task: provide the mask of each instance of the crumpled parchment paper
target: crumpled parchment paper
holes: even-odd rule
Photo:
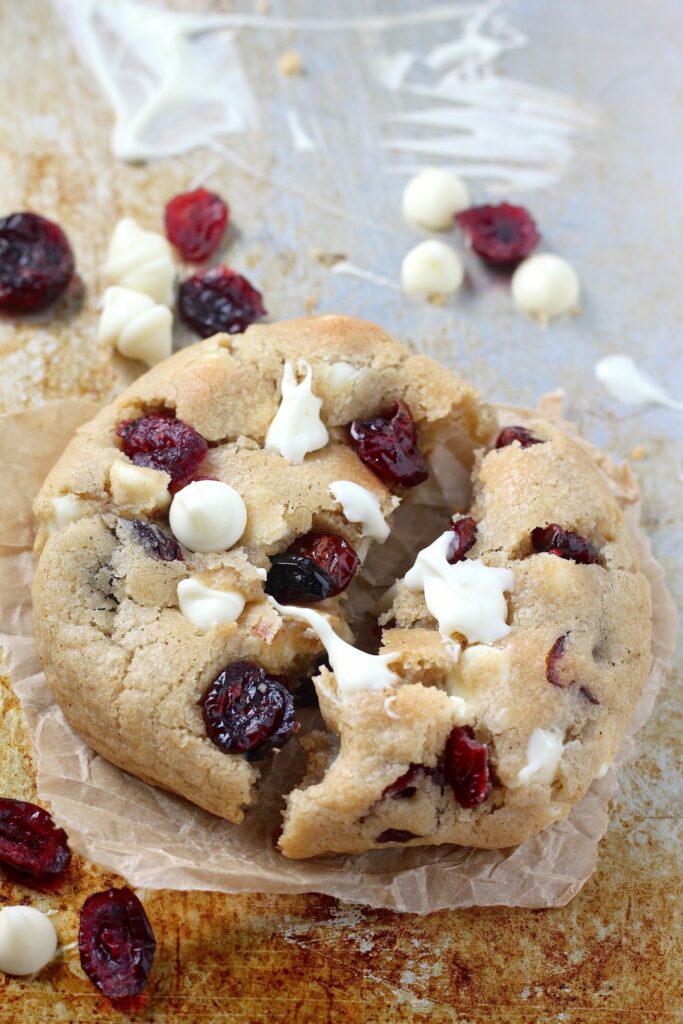
[[[595,782],[565,822],[556,824],[522,846],[498,852],[446,846],[374,851],[363,855],[326,857],[305,861],[287,861],[271,846],[271,831],[278,825],[283,781],[295,782],[301,767],[301,753],[293,742],[276,759],[277,771],[264,777],[259,803],[240,827],[216,818],[180,798],[150,786],[116,768],[94,753],[68,725],[47,686],[33,644],[30,587],[33,570],[31,500],[77,426],[98,411],[92,402],[75,399],[0,418],[0,639],[6,668],[26,714],[33,739],[39,796],[52,806],[56,819],[67,831],[74,849],[101,865],[118,872],[132,885],[145,888],[200,889],[228,892],[321,893],[375,907],[422,914],[445,908],[498,905],[542,908],[564,905],[578,892],[594,870],[600,838],[606,831],[608,802],[616,781],[614,770]],[[649,715],[669,664],[675,637],[676,611],[663,580],[663,571],[651,555],[649,542],[638,525],[638,488],[627,467],[617,467],[588,444],[625,511],[639,548],[643,570],[651,582],[654,608],[652,672],[620,752],[621,760],[633,750],[635,733]],[[559,421],[562,400],[555,394],[541,401],[539,414]],[[518,422],[532,415],[529,410],[499,409],[503,422]]]

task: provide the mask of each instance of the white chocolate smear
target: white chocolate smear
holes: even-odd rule
[[[506,621],[508,610],[505,594],[514,590],[515,580],[512,570],[486,566],[480,559],[466,559],[451,565],[447,559],[452,542],[452,533],[447,531],[426,548],[419,552],[414,565],[405,576],[404,584],[411,592],[423,592],[428,609],[437,621],[440,633],[447,638],[454,633],[462,634],[471,643],[492,644],[508,635],[511,630]]]
[[[389,663],[401,657],[398,652],[381,655],[371,655],[356,648],[346,642],[334,632],[326,616],[309,608],[287,605],[280,605],[274,598],[269,596],[268,600],[277,610],[283,616],[307,623],[316,633],[326,649],[330,665],[335,675],[339,692],[342,697],[356,692],[381,690],[393,686],[400,678],[388,668]]]
[[[264,448],[282,455],[289,462],[296,465],[302,463],[306,454],[325,447],[329,439],[328,431],[320,416],[323,401],[312,392],[312,370],[309,364],[303,361],[299,365],[299,371],[305,373],[304,379],[298,384],[291,363],[285,362],[281,385],[282,401],[267,431]]]
[[[336,480],[329,485],[329,489],[333,496],[341,505],[345,517],[349,522],[360,524],[363,532],[363,536],[382,543],[387,539],[390,533],[390,528],[381,512],[379,497],[372,492],[358,484],[347,480]]]
[[[409,225],[433,231],[445,231],[453,228],[455,214],[467,208],[470,204],[469,190],[463,180],[449,172],[439,168],[426,168],[409,180],[404,189],[402,199],[402,207],[403,217]]]
[[[440,240],[430,239],[418,244],[407,253],[403,260],[401,268],[401,287],[405,293],[414,294],[445,296],[456,292],[460,287],[464,278],[464,270],[461,258],[453,248]]]
[[[531,256],[522,262],[513,273],[511,284],[513,300],[520,311],[545,322],[567,313],[578,311],[580,285],[578,277],[573,267],[565,260],[557,255],[544,253]]]
[[[194,481],[176,493],[171,504],[169,522],[174,536],[186,547],[193,552],[206,553],[227,550],[237,543],[245,530],[247,518],[246,506],[240,494],[228,484],[213,480]]]
[[[535,728],[529,739],[527,749],[527,764],[518,772],[517,785],[544,784],[550,784],[555,778],[563,750],[563,740],[555,731],[539,728]]]
[[[112,234],[104,270],[108,283],[140,292],[162,305],[171,306],[173,301],[173,286],[175,278],[175,266],[170,245],[162,235],[141,228],[133,218],[125,217],[118,222]]]
[[[28,906],[5,906],[0,911],[0,971],[14,976],[25,976],[37,973],[54,959],[57,949],[57,936],[54,926],[47,915],[36,909]]]
[[[105,290],[98,330],[99,340],[116,348],[123,356],[141,361],[151,367],[172,354],[172,313],[167,306],[157,303],[150,297],[132,289],[113,285]]]
[[[219,590],[206,586],[196,579],[188,578],[178,582],[177,592],[180,610],[186,618],[202,631],[206,631],[214,627],[231,623],[237,620],[245,605],[244,595],[237,590]]]
[[[595,377],[605,388],[612,397],[625,404],[658,404],[678,411],[683,410],[683,403],[674,400],[658,383],[641,371],[633,359],[629,356],[622,354],[614,354],[598,361],[595,366]]]

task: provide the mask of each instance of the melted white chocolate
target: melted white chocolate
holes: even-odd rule
[[[217,626],[228,624],[237,620],[245,605],[244,595],[237,590],[219,590],[206,586],[196,579],[189,578],[179,581],[177,588],[179,605],[181,613],[200,630],[205,631]]]
[[[306,454],[325,447],[329,439],[328,431],[320,416],[322,400],[312,392],[312,370],[309,364],[303,361],[299,365],[299,371],[305,373],[304,379],[298,384],[291,363],[285,362],[281,385],[281,403],[267,431],[265,442],[265,449],[276,452],[293,464],[301,464]]]
[[[382,543],[387,539],[390,533],[390,529],[381,512],[379,497],[371,491],[351,481],[345,480],[332,481],[328,488],[334,497],[341,505],[345,517],[349,522],[360,524],[363,532],[363,536]]]
[[[272,597],[267,598],[281,615],[307,623],[316,633],[326,649],[330,665],[335,675],[339,693],[342,697],[356,692],[381,690],[393,686],[400,678],[388,668],[389,663],[398,659],[398,652],[381,655],[371,655],[356,648],[346,642],[334,632],[326,616],[311,609],[295,606],[281,605]]]
[[[562,739],[555,731],[538,728],[533,730],[528,742],[527,751],[527,764],[519,771],[517,779],[518,785],[542,784],[550,784],[555,778],[563,749]]]

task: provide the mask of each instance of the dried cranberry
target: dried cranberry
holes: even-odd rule
[[[390,842],[403,843],[416,838],[420,838],[418,835],[410,831],[400,829],[390,828],[381,833],[376,839],[376,843],[388,843]]]
[[[542,443],[541,439],[535,437],[527,428],[518,425],[503,428],[499,434],[495,443],[495,448],[499,449],[510,445],[516,441],[523,448]]]
[[[464,559],[466,555],[476,542],[477,534],[477,523],[472,517],[465,517],[451,523],[450,528],[454,535],[451,544],[447,560],[451,565]]]
[[[51,815],[44,809],[32,803],[6,798],[0,798],[0,863],[19,872],[39,880],[58,875],[67,867],[71,859],[67,835],[63,829],[57,827]]]
[[[590,689],[582,685],[579,690],[580,695],[586,700],[590,703],[594,705],[600,705],[600,702],[595,696]]]
[[[114,1000],[123,999],[137,995],[145,988],[152,965],[156,947],[155,937],[141,902],[128,887],[112,888],[94,894],[87,898],[81,909],[78,941],[81,965],[86,975],[105,997]]]
[[[416,791],[416,786],[412,784],[422,775],[429,771],[424,766],[417,764],[411,764],[406,772],[385,788],[382,793],[380,799],[387,799],[408,798],[413,796]]]
[[[518,262],[528,256],[538,243],[540,239],[534,220],[524,207],[516,206],[504,202],[498,205],[484,205],[471,208],[456,215],[455,220],[466,236],[475,252],[484,259],[495,264],[509,264]]]
[[[179,311],[184,321],[201,337],[205,338],[219,332],[240,333],[266,313],[260,292],[251,285],[247,279],[225,266],[215,266],[199,272],[182,283],[179,290]]]
[[[367,420],[354,420],[348,427],[349,440],[359,458],[387,485],[398,488],[411,488],[425,481],[429,474],[425,460],[417,446],[417,431],[409,407],[403,402],[398,400],[389,413]]]
[[[567,642],[567,635],[563,635],[556,640],[546,657],[546,679],[553,685],[562,688],[568,687],[573,680],[566,678],[566,673],[562,673],[561,668],[561,660],[566,650]]]
[[[213,255],[220,245],[228,223],[229,209],[221,197],[202,188],[177,195],[167,204],[165,212],[165,226],[168,239],[180,252],[183,258],[190,262],[201,262]]]
[[[550,524],[544,527],[538,527],[531,531],[531,540],[534,552],[539,553],[549,553],[565,559],[571,560],[579,564],[601,564],[601,556],[593,545],[588,539],[577,533],[565,530],[557,524]]]
[[[0,220],[0,311],[13,314],[29,313],[42,311],[56,301],[66,289],[74,273],[74,256],[68,240],[62,229],[55,223],[39,215],[28,212],[18,212]]]
[[[471,808],[484,802],[489,796],[491,789],[488,762],[488,752],[486,746],[477,742],[474,738],[474,733],[470,726],[454,727],[448,739],[445,752],[444,771],[446,779],[453,789],[457,802],[464,808]]]
[[[174,538],[169,536],[157,526],[140,520],[133,520],[131,524],[133,536],[148,555],[163,561],[184,560],[181,548]]]
[[[265,591],[281,603],[316,603],[343,592],[349,585],[360,564],[360,559],[349,543],[339,536],[310,533],[298,538],[287,551],[271,558],[271,567],[265,585]]]
[[[193,427],[178,418],[170,411],[163,411],[119,423],[116,434],[122,439],[122,451],[137,465],[167,472],[171,475],[170,492],[174,493],[193,480],[208,450],[208,443]]]
[[[258,663],[247,661],[237,661],[227,666],[209,686],[202,701],[204,721],[208,737],[225,752],[247,754],[249,760],[259,760],[276,748],[281,748],[300,727],[294,717],[294,704],[292,696],[280,677],[269,676]]]

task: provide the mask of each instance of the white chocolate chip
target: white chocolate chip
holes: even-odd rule
[[[190,578],[179,581],[177,589],[180,610],[184,616],[198,628],[203,631],[236,621],[245,606],[245,596],[236,590],[217,590],[204,585],[198,579]]]
[[[172,354],[172,312],[165,306],[157,303],[150,297],[132,289],[113,285],[105,291],[97,337],[104,343],[113,345],[124,357],[139,360],[151,367]]]
[[[544,784],[550,784],[554,780],[562,754],[563,748],[562,739],[556,731],[539,728],[535,728],[529,739],[527,749],[527,764],[518,772],[517,785]]]
[[[511,284],[513,300],[521,311],[544,321],[554,318],[578,308],[580,289],[579,279],[575,271],[567,261],[554,254],[539,254],[530,257],[522,262],[516,269],[512,277]]]
[[[70,494],[57,496],[52,499],[52,513],[47,523],[47,528],[49,533],[55,533],[71,523],[76,521],[84,515],[88,505],[82,499]]]
[[[247,513],[244,501],[236,490],[223,482],[211,480],[196,481],[181,489],[173,498],[169,515],[170,526],[176,538],[191,551],[203,553],[223,551],[232,547],[241,537],[246,526]]]
[[[454,249],[439,240],[430,239],[418,244],[405,255],[401,269],[401,287],[408,294],[423,294],[429,296],[443,296],[457,291],[461,285],[464,277],[464,269],[461,259]]]
[[[402,209],[404,218],[408,224],[429,230],[440,231],[452,228],[455,214],[467,208],[470,204],[469,191],[464,181],[451,173],[438,168],[427,168],[411,178],[405,187],[402,199]]]
[[[57,951],[57,936],[54,926],[47,915],[36,909],[28,906],[6,906],[0,910],[0,971],[14,976],[27,976],[38,972],[51,962]]]
[[[110,490],[114,503],[121,506],[128,506],[140,511],[149,513],[166,509],[169,505],[171,500],[168,488],[170,477],[168,473],[142,466],[138,466],[122,460],[118,460],[112,463],[109,473]]]
[[[162,235],[142,229],[133,218],[123,218],[116,226],[112,235],[104,270],[108,282],[145,294],[158,303],[170,306],[173,301],[173,287],[175,276],[175,266],[170,245]]]

